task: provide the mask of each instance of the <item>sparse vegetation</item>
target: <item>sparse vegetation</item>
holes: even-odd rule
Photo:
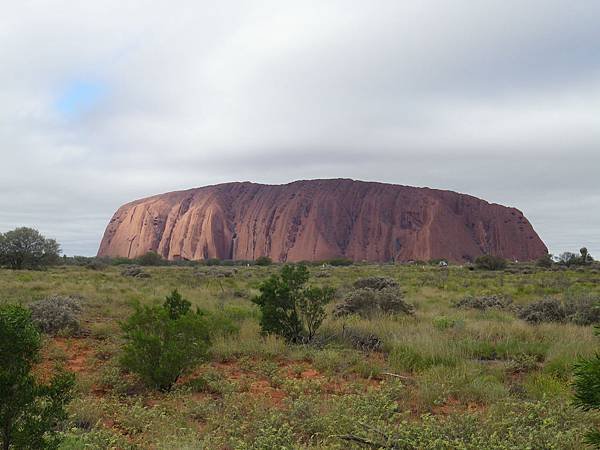
[[[54,295],[78,298],[80,331],[74,334],[60,331],[46,335],[40,343],[40,361],[31,365],[34,378],[46,386],[56,364],[61,364],[76,377],[74,400],[69,406],[66,425],[52,428],[62,440],[60,449],[99,448],[252,448],[359,449],[367,445],[349,437],[380,444],[426,448],[585,448],[586,432],[600,427],[599,413],[573,405],[578,361],[593,359],[598,346],[593,330],[600,287],[595,265],[561,267],[545,270],[533,264],[511,264],[505,271],[491,272],[450,265],[388,265],[314,266],[299,292],[312,288],[336,288],[337,304],[323,302],[309,346],[307,325],[301,339],[290,341],[274,332],[262,333],[263,309],[250,299],[262,295],[261,286],[273,276],[281,278],[281,267],[238,264],[234,266],[172,265],[143,268],[153,276],[142,281],[119,275],[124,266],[108,263],[102,270],[88,270],[84,261],[42,271],[0,270],[0,303],[29,306]],[[148,331],[149,338],[135,352],[148,358],[164,382],[153,381],[121,363],[132,341],[118,323],[136,315],[138,308],[160,309],[159,320],[141,320],[135,329]],[[412,314],[391,314],[378,308],[367,314],[334,315],[337,305],[362,288],[377,293],[389,291],[411,307]],[[196,351],[181,337],[164,339],[173,345],[152,346],[149,342],[162,342],[169,324],[185,317],[199,318],[203,325],[200,351],[194,361],[177,359],[179,349]],[[565,318],[559,321],[533,323],[518,319],[518,312],[545,298],[557,300]],[[313,276],[324,269],[327,278]],[[163,358],[153,356],[158,347]],[[173,348],[172,359],[165,356]]]

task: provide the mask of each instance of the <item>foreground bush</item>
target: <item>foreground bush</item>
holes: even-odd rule
[[[386,287],[379,290],[368,288],[362,288],[352,291],[346,295],[342,302],[335,307],[334,316],[340,317],[352,314],[357,314],[363,317],[370,317],[379,313],[390,314],[413,314],[414,310],[413,306],[404,301],[402,290],[392,287]]]
[[[596,354],[593,358],[583,360],[575,365],[573,386],[575,393],[575,404],[581,409],[585,411],[600,411],[600,354]],[[587,437],[590,444],[597,448],[600,448],[600,429],[594,429],[588,433]],[[600,329],[596,327],[596,335]]]
[[[74,380],[72,375],[61,372],[54,376],[49,384],[40,384],[31,374],[34,364],[38,362],[41,345],[41,337],[27,310],[17,306],[0,306],[0,444],[3,449],[53,449],[58,447],[60,438],[56,431],[60,423],[66,419],[65,405],[70,399]]]
[[[506,260],[500,257],[495,256],[491,255],[485,255],[478,257],[475,261],[475,268],[482,270],[488,270],[492,271],[505,269],[507,265]]]
[[[260,323],[263,333],[273,333],[283,337],[289,342],[310,342],[326,316],[325,307],[333,298],[334,292],[332,288],[305,287],[309,277],[308,269],[303,264],[297,265],[286,265],[281,269],[279,274],[274,275],[260,285],[260,294],[252,301],[260,307],[262,314]]]
[[[80,330],[79,315],[81,312],[80,300],[71,297],[59,296],[52,296],[31,304],[30,307],[32,320],[42,332],[54,335],[60,333],[65,333],[71,335],[76,333]]]
[[[147,385],[164,391],[169,390],[184,373],[206,357],[210,340],[210,327],[206,317],[198,311],[194,312],[190,310],[191,304],[174,291],[166,300],[164,305],[144,306],[136,306],[135,312],[122,326],[126,342],[121,360],[123,367],[139,375]]]

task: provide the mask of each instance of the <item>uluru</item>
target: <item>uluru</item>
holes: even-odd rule
[[[252,260],[266,255],[276,261],[318,261],[336,258],[376,262],[423,260],[442,258],[456,262],[470,261],[483,254],[490,254],[513,260],[532,260],[548,252],[547,248],[519,209],[491,203],[475,197],[450,191],[344,179],[298,181],[282,185],[269,185],[246,182],[234,182],[157,195],[127,203],[117,210],[107,226],[97,256],[136,258],[152,250],[168,260],[203,260],[211,258],[238,260]]]

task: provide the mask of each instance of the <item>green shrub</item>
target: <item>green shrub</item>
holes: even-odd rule
[[[171,294],[166,297],[163,307],[167,310],[171,319],[175,320],[181,316],[186,314],[190,311],[191,303],[187,300],[182,297],[179,293],[177,289],[174,289]]]
[[[268,266],[272,264],[273,262],[271,258],[267,256],[259,256],[255,261],[255,265],[260,266]]]
[[[70,399],[75,378],[70,374],[58,372],[48,385],[41,384],[33,377],[31,372],[35,363],[38,362],[41,345],[41,337],[27,310],[18,306],[0,305],[0,442],[3,449],[51,449],[59,447],[60,437],[55,431],[58,425],[66,419],[65,406]]]
[[[80,329],[79,316],[81,312],[81,307],[80,300],[72,297],[56,296],[52,296],[45,299],[32,303],[29,307],[32,319],[42,332],[54,335],[58,333],[76,334]]]
[[[596,354],[593,358],[580,360],[575,366],[573,387],[575,392],[575,403],[577,407],[585,411],[600,411],[600,354]],[[600,448],[600,429],[596,428],[587,434],[587,441],[596,448]],[[600,331],[597,327],[596,332]]]
[[[252,300],[260,307],[262,314],[260,323],[263,333],[273,333],[281,336],[290,342],[308,342],[312,340],[325,317],[325,307],[333,298],[334,291],[330,288],[305,287],[309,277],[308,269],[303,265],[284,265],[279,274],[273,275],[259,286],[260,294]]]
[[[168,261],[164,260],[163,257],[156,252],[152,251],[149,251],[142,256],[136,259],[136,263],[142,266],[157,266],[164,265],[168,263]]]
[[[182,375],[194,365],[205,358],[208,350],[210,335],[210,327],[205,317],[199,313],[187,312],[172,318],[172,312],[162,306],[141,306],[137,305],[134,313],[122,326],[126,343],[124,347],[121,362],[123,367],[139,375],[147,385],[162,390],[169,390],[178,379]]]
[[[506,260],[500,257],[495,256],[491,255],[483,255],[475,259],[475,268],[482,270],[488,270],[493,271],[505,269],[507,265]]]

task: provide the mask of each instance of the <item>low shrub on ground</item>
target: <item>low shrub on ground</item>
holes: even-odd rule
[[[259,256],[255,261],[255,265],[260,266],[268,266],[272,264],[273,262],[271,258],[266,256]]]
[[[563,302],[557,299],[545,299],[531,303],[521,308],[518,312],[518,317],[528,322],[535,324],[545,322],[572,322],[579,325],[590,325],[600,323],[600,299],[587,295],[581,296],[569,297]]]
[[[360,278],[354,282],[354,287],[357,289],[368,288],[376,290],[381,290],[387,288],[395,288],[399,287],[398,283],[394,280],[390,278],[386,277],[372,276],[373,277]]]
[[[334,315],[338,317],[345,316],[352,314],[357,314],[364,317],[371,317],[377,314],[413,314],[414,310],[412,305],[404,301],[402,291],[395,287],[384,287],[383,289],[361,288],[354,290],[347,294],[341,303],[337,305],[334,311]]]
[[[471,297],[466,297],[454,303],[454,307],[459,308],[466,308],[484,310],[493,308],[494,309],[506,309],[511,305],[512,301],[511,299],[506,297],[493,295],[491,296]]]
[[[141,266],[128,266],[128,267],[124,269],[121,273],[122,276],[138,278],[149,278],[151,274],[145,273]]]
[[[589,294],[582,294],[573,296],[570,295],[565,298],[564,303],[565,310],[568,320],[578,325],[591,325],[600,323],[600,298]]]
[[[76,334],[80,329],[80,325],[79,316],[81,312],[81,302],[78,298],[55,295],[33,303],[29,307],[31,311],[31,316],[33,321],[42,332],[54,335],[59,333],[68,334]]]
[[[506,260],[500,257],[495,256],[491,255],[484,255],[479,257],[475,261],[475,268],[482,270],[489,270],[491,271],[502,270],[506,268],[507,264]]]

